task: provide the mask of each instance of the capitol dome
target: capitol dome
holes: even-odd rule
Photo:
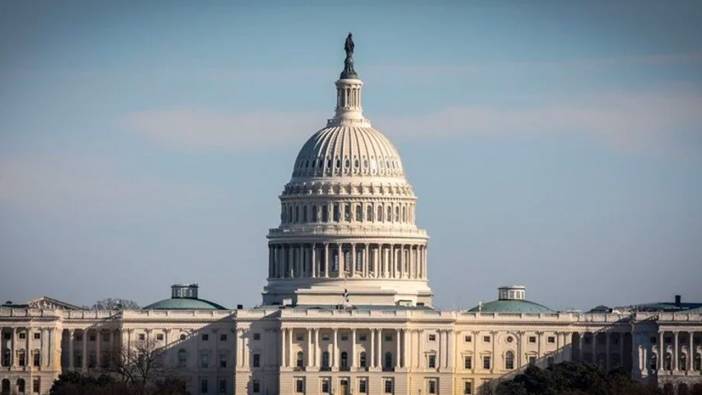
[[[405,176],[399,152],[387,137],[373,127],[362,111],[362,82],[353,68],[352,53],[347,53],[344,70],[335,84],[337,89],[335,115],[326,122],[326,126],[312,135],[302,146],[293,165],[292,176],[279,197],[281,202],[280,225],[269,231],[269,254],[268,283],[263,292],[263,304],[327,305],[331,304],[430,306],[432,293],[428,285],[426,261],[427,233],[415,224],[416,196]]]

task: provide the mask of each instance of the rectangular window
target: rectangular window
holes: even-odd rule
[[[367,336],[365,335],[359,335],[359,341],[365,341],[367,340]]]
[[[220,337],[220,341],[227,341],[227,334],[221,334]]]
[[[36,367],[40,367],[40,354],[39,352],[35,352],[33,355],[33,366]]]
[[[139,341],[145,341],[145,334],[141,333],[138,336]]]
[[[471,335],[467,335],[464,337],[464,341],[467,342],[472,342],[472,337]]]
[[[201,367],[204,368],[208,368],[209,366],[209,356],[207,353],[203,353],[202,355],[201,353]]]
[[[550,336],[547,338],[547,342],[550,343],[555,343],[555,338],[554,336]]]
[[[386,342],[391,342],[393,338],[392,335],[386,335],[384,338]]]
[[[436,366],[436,356],[434,355],[429,355],[428,358],[428,367],[431,368],[435,368]]]
[[[483,356],[483,369],[489,370],[491,365],[491,357],[489,356]]]
[[[219,359],[219,366],[222,368],[226,368],[227,366],[227,358],[226,354],[220,354]]]
[[[321,388],[321,392],[324,393],[329,393],[330,391],[330,379],[326,378],[324,378],[323,380],[322,378]]]
[[[41,385],[40,384],[40,378],[34,378],[33,381],[33,392],[35,393],[39,393]]]
[[[208,341],[209,339],[209,335],[207,334],[202,334],[201,337],[202,341]]]
[[[472,369],[472,356],[465,356],[464,359],[464,368],[467,369]]]
[[[528,359],[529,366],[530,365],[534,366],[536,363],[536,357],[534,356],[529,356]]]
[[[392,379],[385,379],[384,384],[384,393],[389,394],[393,392],[393,383]]]
[[[256,368],[260,367],[260,354],[256,353],[257,354],[253,354],[253,359],[252,363],[253,367],[257,367]]]
[[[157,340],[161,341],[164,340],[164,335],[159,333],[159,334],[156,335]]]
[[[260,333],[254,333],[253,336],[253,340],[258,341],[260,340]]]
[[[490,336],[484,336],[483,339],[484,342],[490,342]]]
[[[33,338],[38,340],[39,339],[41,338],[41,334],[38,332],[37,332],[33,334]]]
[[[427,390],[428,394],[436,394],[437,392],[437,384],[436,380],[429,380]]]
[[[20,332],[18,336],[20,340],[21,339],[25,339],[26,337],[26,333],[22,332]]]
[[[260,382],[257,380],[253,380],[252,385],[252,389],[253,393],[260,393]]]
[[[428,340],[430,341],[434,341],[436,340],[436,336],[435,334],[432,334],[428,335]]]
[[[226,393],[227,391],[227,383],[226,379],[220,379],[219,382],[219,393],[222,394]]]
[[[365,379],[360,379],[359,382],[359,393],[367,393],[367,380]]]
[[[472,394],[472,383],[470,382],[464,382],[464,395],[468,395]]]
[[[343,334],[340,336],[340,340],[343,341],[347,341],[348,339],[348,335]]]
[[[528,338],[528,342],[531,343],[536,343],[536,337],[534,336],[529,336]]]
[[[206,378],[202,378],[201,381],[201,385],[200,392],[203,394],[207,394],[208,392],[208,382]]]
[[[299,393],[304,393],[304,387],[305,387],[303,378],[297,378],[296,381],[296,392]]]

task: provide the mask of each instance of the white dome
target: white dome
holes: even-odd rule
[[[331,126],[320,130],[307,140],[301,149],[295,162],[293,173],[293,178],[310,178],[340,176],[363,176],[400,177],[404,176],[401,160],[398,152],[391,142],[381,133],[371,127],[339,126]]]

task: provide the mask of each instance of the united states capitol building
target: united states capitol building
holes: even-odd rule
[[[171,297],[137,310],[93,310],[44,297],[21,304],[0,305],[1,348],[0,393],[47,394],[55,378],[65,370],[98,373],[110,369],[115,354],[137,352],[139,345],[151,344],[159,350],[164,363],[186,380],[191,394],[488,394],[498,381],[512,377],[531,363],[542,367],[568,360],[591,362],[604,369],[625,368],[635,379],[655,383],[670,393],[683,393],[702,381],[702,303],[685,303],[678,297],[670,302],[615,308],[599,307],[587,312],[557,311],[529,300],[525,286],[500,286],[495,300],[455,311],[436,310],[432,304],[433,291],[429,286],[428,233],[416,225],[417,198],[407,179],[399,153],[394,146],[362,113],[362,81],[353,66],[353,43],[348,40],[345,67],[336,83],[336,114],[303,144],[292,168],[292,178],[282,189],[280,224],[268,233],[268,276],[259,307],[230,309],[199,297],[197,285],[173,285]]]

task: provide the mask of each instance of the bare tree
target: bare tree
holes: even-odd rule
[[[152,340],[138,340],[135,345],[123,348],[117,355],[113,371],[123,381],[136,389],[140,389],[143,394],[150,393],[153,388],[161,383],[168,380],[177,378],[176,372],[168,368],[165,363],[165,349],[161,347],[157,347]]]

